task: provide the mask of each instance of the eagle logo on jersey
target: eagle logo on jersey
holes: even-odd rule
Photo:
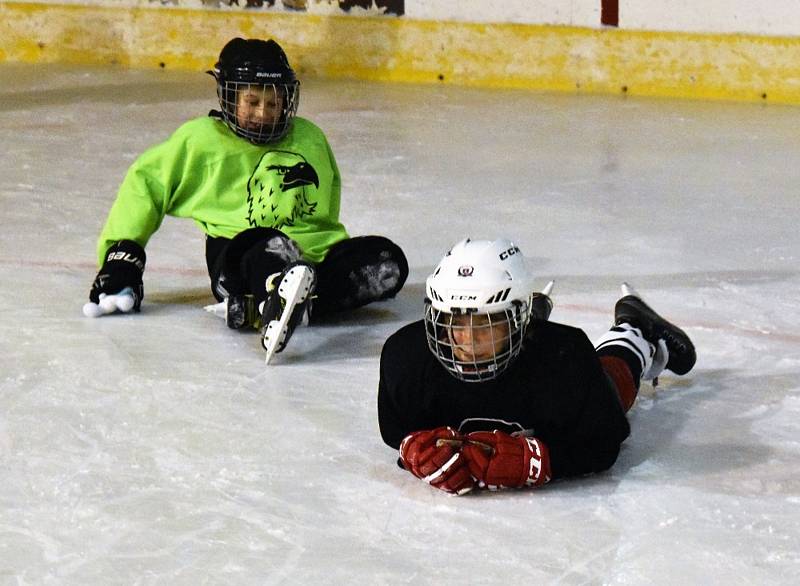
[[[293,225],[302,218],[313,214],[317,206],[317,202],[312,202],[310,197],[319,186],[319,178],[314,168],[301,155],[286,151],[268,151],[260,160],[247,184],[248,222],[253,227],[271,227],[277,229]]]

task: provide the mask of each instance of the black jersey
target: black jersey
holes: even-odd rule
[[[401,328],[386,341],[381,354],[378,402],[379,425],[384,442],[396,450],[407,433],[448,425],[464,433],[480,430],[499,430],[533,436],[543,441],[549,448],[553,479],[604,471],[615,463],[622,442],[629,434],[630,428],[613,384],[605,374],[590,342],[582,330],[552,322],[536,321],[531,323],[520,354],[512,365],[496,379],[482,382],[463,382],[448,373],[428,349],[424,324],[421,320]]]

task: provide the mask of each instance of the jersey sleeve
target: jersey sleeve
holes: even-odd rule
[[[561,431],[541,437],[549,449],[553,478],[573,477],[602,471],[611,467],[616,461],[622,443],[630,433],[630,427],[613,385],[603,371],[592,344],[583,332],[575,342],[574,369],[574,378],[569,382],[571,398],[574,408],[568,421],[564,421]]]
[[[403,328],[391,336],[386,342],[382,350],[380,362],[380,376],[378,394],[378,416],[381,435],[384,442],[392,448],[398,449],[403,438],[411,432],[435,427],[433,398],[425,392],[421,363],[424,359],[424,355],[419,355],[420,344],[414,335],[418,322]]]
[[[135,241],[144,248],[151,237],[160,226],[164,217],[170,210],[172,197],[179,185],[184,170],[186,149],[181,134],[177,132],[168,140],[145,151],[130,167],[119,189],[97,243],[97,257],[101,265],[107,249],[114,243],[124,239]]]

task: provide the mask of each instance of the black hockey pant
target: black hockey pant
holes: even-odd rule
[[[362,306],[375,301],[392,298],[400,291],[408,276],[408,265],[405,255],[395,243],[383,236],[360,236],[341,241],[332,246],[324,260],[316,265],[317,283],[312,309],[312,319]],[[206,259],[213,294],[218,301],[229,295],[251,294],[258,304],[266,299],[265,280],[272,274],[281,272],[288,264],[301,258],[301,252],[295,243],[280,231],[270,228],[250,228],[232,239],[208,237],[206,243]]]

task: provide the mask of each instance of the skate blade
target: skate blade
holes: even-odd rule
[[[221,318],[224,320],[227,309],[227,299],[223,301],[216,304],[214,304],[204,306],[204,311],[211,313],[216,316]]]
[[[272,320],[267,325],[263,337],[263,345],[266,351],[265,364],[269,363],[288,333],[288,323],[296,305],[305,301],[310,291],[314,278],[313,271],[309,267],[300,265],[289,270],[278,286],[277,292],[286,302],[278,320]]]
[[[623,282],[621,286],[622,295],[623,297],[628,296],[633,296],[641,299],[641,297],[635,289],[627,282]]]
[[[264,335],[264,343],[266,354],[265,363],[269,364],[271,358],[276,352],[281,340],[285,339],[288,328],[285,323],[283,325],[277,320],[272,320],[267,326]]]

